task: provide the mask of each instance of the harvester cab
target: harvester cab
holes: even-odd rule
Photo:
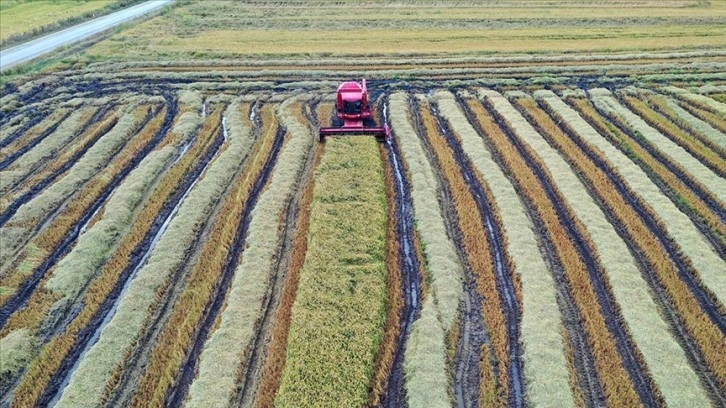
[[[370,135],[375,136],[378,141],[385,142],[389,140],[390,136],[390,131],[387,123],[382,127],[376,127],[373,121],[372,116],[365,79],[360,83],[353,81],[343,82],[338,88],[336,102],[336,112],[337,120],[333,127],[321,127],[319,133],[319,141],[324,142],[326,136],[349,135]]]

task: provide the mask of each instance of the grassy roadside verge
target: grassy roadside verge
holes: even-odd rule
[[[131,6],[147,0],[103,0],[85,1],[77,0],[73,1],[43,0],[26,1],[20,0],[5,0],[0,8],[4,17],[2,27],[0,31],[0,48],[4,49],[49,33],[63,29]]]

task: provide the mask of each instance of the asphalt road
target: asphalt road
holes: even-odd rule
[[[177,0],[150,0],[96,19],[85,22],[80,24],[7,49],[0,51],[0,70],[7,69],[55,50],[60,47],[89,38],[113,27],[168,5]]]

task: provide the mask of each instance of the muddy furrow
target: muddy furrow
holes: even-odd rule
[[[9,219],[13,217],[19,208],[36,196],[74,165],[96,142],[113,128],[119,120],[115,119],[98,132],[97,136],[79,149],[72,157],[61,166],[39,182],[31,187],[14,201],[10,203],[4,212],[0,216],[0,227],[4,225]],[[137,128],[134,134],[145,127],[148,123],[158,112],[150,113],[149,113]],[[82,134],[94,121],[93,118],[84,128],[77,132],[77,136]],[[29,175],[19,180],[10,188],[14,188],[25,180]],[[109,161],[113,159],[112,155]]]
[[[125,406],[129,404],[132,397],[144,372],[149,356],[153,350],[156,341],[166,325],[171,313],[176,306],[176,301],[183,290],[190,272],[188,267],[182,266],[170,274],[169,282],[159,292],[156,309],[149,316],[145,327],[137,341],[135,347],[124,363],[118,379],[115,379],[113,389],[107,391],[108,398],[107,403],[111,406]],[[170,222],[188,195],[201,179],[205,172],[219,155],[225,139],[223,128],[220,124],[212,142],[207,146],[202,157],[196,165],[188,178],[191,182],[172,212],[165,221],[165,227]],[[184,260],[181,265],[192,265],[199,249],[201,240],[208,235],[218,211],[219,200],[198,235],[199,239],[184,255]],[[123,296],[119,296],[116,300],[114,306],[101,327],[96,330],[99,335],[103,331],[105,324],[111,321],[117,307],[123,300]],[[146,252],[144,259],[135,266],[133,275],[137,274],[146,264],[146,260],[155,249],[155,245],[151,245]],[[154,244],[161,238],[164,231],[160,230],[154,238]],[[125,282],[126,287],[131,286],[133,276]],[[90,350],[93,344],[89,344],[86,348]],[[71,378],[70,372],[67,379]]]
[[[34,147],[44,139],[53,133],[73,112],[71,109],[65,115],[52,125],[48,127],[37,136],[22,147],[9,155],[0,162],[0,171],[3,170],[12,164],[15,160]]]
[[[581,323],[582,318],[565,276],[559,259],[555,256],[556,250],[551,241],[550,233],[536,211],[528,206],[529,214],[541,238],[540,242],[546,249],[544,253],[552,271],[556,289],[557,300],[562,316],[564,328],[567,332],[567,339],[572,350],[574,367],[576,373],[578,385],[584,394],[586,406],[590,407],[603,406],[606,401],[593,354],[587,339],[586,333]],[[486,134],[466,102],[459,100],[459,104],[469,123],[486,142]],[[507,168],[495,154],[494,159],[502,169]]]
[[[162,209],[156,217],[151,228],[133,251],[128,265],[120,274],[113,289],[100,307],[98,312],[87,326],[77,335],[76,340],[71,352],[66,356],[58,372],[54,375],[40,400],[41,405],[57,401],[79,363],[98,339],[105,326],[112,318],[115,310],[131,282],[142,267],[171,220],[175,215],[179,208],[214,155],[216,149],[212,148],[201,157],[192,170],[188,172],[164,205]],[[172,121],[165,121],[159,132],[166,133],[171,129]],[[187,150],[183,148],[176,160],[178,161]],[[175,105],[171,110],[177,111]]]
[[[439,118],[438,120],[444,136],[453,152],[461,173],[473,196],[489,239],[491,255],[495,263],[496,279],[496,285],[505,317],[509,357],[508,374],[509,387],[508,406],[522,407],[524,403],[524,384],[519,337],[519,329],[521,318],[521,312],[513,281],[514,275],[506,261],[507,256],[503,247],[503,235],[500,225],[495,221],[492,209],[482,186],[476,178],[471,176],[475,173],[460,144],[453,135],[452,131],[447,123]]]
[[[680,250],[648,210],[644,209],[644,204],[638,199],[629,193],[628,188],[620,178],[608,170],[608,165],[601,160],[584,141],[567,126],[560,126],[565,133],[610,180],[620,194],[643,221],[673,263],[677,268],[679,275],[711,320],[722,332],[726,333],[725,318],[720,312],[720,307],[696,279],[680,254]],[[726,405],[726,393],[718,386],[718,382],[709,369],[696,343],[686,330],[681,318],[671,302],[666,290],[660,282],[656,272],[646,265],[640,257],[636,257],[641,265],[641,270],[646,281],[654,293],[657,304],[661,307],[669,326],[686,353],[689,360],[694,367],[708,393],[720,405]],[[609,217],[614,226],[619,222],[611,216],[610,212],[604,208],[604,213]],[[625,239],[626,244],[630,244],[633,252],[637,254],[640,250],[632,245],[633,240]],[[538,105],[546,112],[551,113],[547,106],[540,100]]]
[[[107,132],[113,127],[109,126],[99,129],[103,132],[98,132],[93,139],[78,147],[72,146],[79,140],[93,127],[100,124],[111,117],[114,113],[111,106],[105,106],[100,108],[74,133],[73,137],[69,139],[67,143],[60,148],[54,156],[62,156],[66,150],[71,150],[76,148],[80,151],[85,152],[103,136]],[[33,174],[29,173],[16,180],[13,184],[8,187],[8,192],[20,186]],[[44,171],[46,167],[52,163],[53,158],[52,158],[37,165],[33,173]],[[76,151],[68,158],[67,162],[76,162],[82,155]],[[144,120],[144,124],[149,122],[145,119],[151,120],[153,116],[150,111],[154,110],[151,106],[147,115]],[[117,117],[114,123],[118,121]],[[158,113],[157,109],[154,113]]]
[[[177,108],[170,95],[166,95],[167,103],[171,106],[168,110],[161,129],[156,133],[152,139],[118,174],[114,180],[110,182],[95,201],[84,213],[76,225],[43,262],[9,299],[0,309],[0,326],[4,325],[11,314],[18,309],[25,306],[26,302],[42,278],[47,272],[73,245],[81,232],[81,227],[88,222],[115,189],[123,180],[138,164],[143,158],[161,142],[175,117]]]
[[[726,205],[718,200],[701,185],[691,181],[692,179],[686,175],[674,165],[670,159],[668,158],[654,146],[636,135],[630,127],[624,124],[617,118],[604,111],[595,104],[591,104],[601,117],[606,119],[610,123],[649,153],[655,159],[681,180],[685,185],[689,187],[698,198],[705,203],[710,210],[719,217],[720,221],[726,223]],[[592,124],[587,118],[585,118],[591,125],[597,129],[596,125]]]
[[[245,364],[243,365],[240,377],[240,389],[231,405],[237,407],[251,407],[260,388],[260,380],[266,360],[271,340],[275,319],[285,285],[287,285],[287,275],[292,256],[292,252],[298,221],[298,215],[306,181],[314,177],[313,173],[319,150],[315,149],[317,153],[309,155],[298,183],[298,190],[288,205],[285,211],[285,217],[283,237],[277,260],[263,304],[263,309],[254,338],[250,343]],[[319,101],[315,100],[311,102],[303,112],[305,116],[312,125],[317,127],[318,120],[315,114]],[[252,110],[250,117],[258,129],[261,125],[259,114],[251,115],[256,111]]]
[[[57,168],[51,171],[47,176],[26,188],[22,184],[28,184],[27,179],[32,176],[29,174],[13,183],[8,190],[27,190],[14,201],[19,202],[25,203],[34,197],[57,178],[73,166],[86,152],[118,123],[118,118],[113,118],[106,124],[94,131],[93,137],[85,142],[66,160]],[[37,172],[48,173],[48,168],[37,169]],[[157,114],[158,110],[150,116],[146,116],[149,120]],[[76,134],[79,136],[87,130],[84,129]],[[146,120],[140,124],[144,126],[148,123]],[[13,201],[9,207],[16,205]]]
[[[453,390],[456,408],[479,407],[480,371],[480,359],[482,347],[488,347],[490,355],[494,355],[490,338],[483,318],[482,309],[483,297],[478,293],[476,278],[467,258],[464,248],[463,235],[459,228],[458,218],[452,204],[447,204],[444,208],[446,226],[455,243],[455,247],[463,268],[464,274],[463,279],[464,293],[458,323],[459,330],[453,364]],[[427,138],[424,124],[419,112],[421,108],[415,99],[410,98],[411,105],[410,109],[413,125],[431,162],[436,163],[433,148]],[[443,201],[447,203],[453,203],[452,192],[448,181],[437,166],[433,165],[433,170],[441,185],[441,193]],[[491,366],[495,378],[500,378],[497,364],[492,361],[487,361]]]
[[[53,112],[49,109],[41,110],[41,108],[32,108],[30,111],[25,113],[26,116],[30,118],[27,122],[17,129],[10,135],[4,138],[0,143],[0,148],[5,148],[19,138],[24,134],[30,129],[38,124],[49,115]]]
[[[726,333],[726,317],[721,312],[722,307],[702,284],[695,277],[690,264],[684,259],[678,246],[668,235],[667,231],[659,224],[650,211],[646,209],[641,201],[629,193],[624,181],[608,170],[607,164],[600,160],[579,136],[573,133],[571,129],[566,126],[560,126],[563,130],[601,171],[608,176],[612,184],[616,186],[618,193],[624,198],[643,221],[656,238],[671,260],[678,268],[679,274],[712,322],[724,333]],[[539,105],[545,112],[549,112],[545,105],[539,100]]]
[[[401,291],[402,302],[399,333],[396,339],[393,361],[388,377],[385,394],[381,398],[381,406],[390,408],[407,406],[404,383],[405,377],[403,366],[405,351],[405,346],[413,324],[419,313],[421,301],[421,289],[420,262],[415,249],[415,238],[412,200],[409,182],[405,175],[400,152],[395,136],[393,134],[387,145],[387,157],[395,182],[393,193],[395,226],[399,257],[398,262],[401,274]],[[386,112],[384,107],[384,122],[387,122]]]
[[[238,263],[243,251],[250,221],[250,215],[271,174],[284,141],[285,131],[281,126],[277,132],[274,143],[260,173],[255,181],[252,189],[247,197],[240,223],[236,232],[231,250],[228,254],[221,277],[205,310],[192,347],[189,351],[172,386],[167,393],[165,400],[165,405],[175,407],[181,406],[195,375],[200,354],[210,331],[223,305]]]
[[[569,212],[555,191],[555,187],[540,164],[534,161],[524,148],[520,139],[509,127],[499,113],[487,103],[482,103],[500,125],[510,142],[527,162],[542,186],[560,220],[565,228],[579,255],[587,267],[587,272],[596,295],[599,306],[609,333],[613,336],[618,353],[622,360],[623,366],[632,382],[640,400],[645,406],[657,406],[647,374],[647,369],[641,366],[636,356],[635,346],[623,326],[618,307],[607,285],[606,278],[598,264],[596,254],[591,251],[582,233],[570,219]]]

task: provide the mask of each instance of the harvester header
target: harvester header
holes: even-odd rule
[[[353,81],[343,82],[338,88],[336,102],[336,114],[337,120],[334,120],[333,127],[321,127],[319,133],[319,138],[320,142],[324,142],[326,136],[350,135],[370,135],[375,136],[378,141],[387,141],[390,137],[390,131],[387,124],[382,127],[376,127],[373,121],[369,102],[369,98],[365,79],[360,83]]]

